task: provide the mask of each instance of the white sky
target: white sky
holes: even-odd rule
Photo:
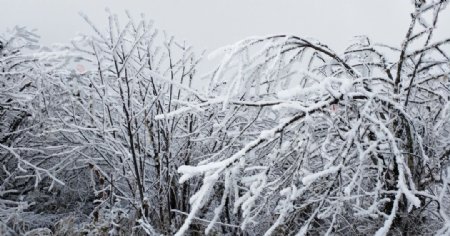
[[[0,0],[0,31],[18,25],[37,28],[43,43],[48,44],[56,42],[67,42],[79,32],[90,32],[86,23],[79,17],[78,12],[85,12],[97,26],[106,26],[106,15],[105,8],[109,7],[113,12],[122,13],[127,9],[137,18],[143,12],[147,17],[155,20],[156,26],[176,36],[178,40],[184,39],[199,50],[204,49],[211,50],[249,36],[282,33],[294,34],[306,37],[313,37],[330,46],[340,53],[355,35],[369,35],[373,41],[381,42],[397,46],[401,43],[409,22],[409,15],[413,8],[409,0],[274,0],[270,1],[244,0],[193,0],[189,1],[173,0],[137,0],[133,1],[105,0]],[[436,34],[437,38],[450,37],[450,7],[441,14],[439,27],[442,29]]]

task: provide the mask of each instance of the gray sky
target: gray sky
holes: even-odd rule
[[[408,0],[274,0],[270,1],[244,0],[193,0],[189,1],[173,0],[158,1],[152,0],[119,1],[105,0],[0,0],[2,12],[0,16],[0,30],[18,25],[37,28],[43,43],[66,42],[78,32],[89,32],[89,26],[79,17],[78,12],[85,12],[98,26],[106,26],[106,15],[105,8],[109,7],[113,12],[123,13],[126,8],[137,17],[142,12],[149,18],[154,19],[157,27],[166,31],[180,39],[184,39],[198,49],[204,49],[211,50],[249,36],[279,33],[286,33],[315,38],[341,52],[354,35],[368,35],[375,41],[399,46],[409,24],[409,14],[413,8]],[[440,19],[440,31],[436,34],[436,38],[450,37],[450,9],[446,9]]]

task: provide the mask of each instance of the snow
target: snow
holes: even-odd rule
[[[309,185],[314,182],[318,179],[335,173],[339,171],[343,166],[341,165],[337,166],[334,166],[330,167],[325,170],[312,174],[306,176],[302,178],[302,183],[305,185]]]

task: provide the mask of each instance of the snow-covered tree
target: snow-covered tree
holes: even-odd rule
[[[89,69],[75,77],[73,87],[77,98],[64,115],[70,118],[73,108],[77,111],[68,125],[73,128],[73,143],[83,143],[82,167],[91,168],[93,185],[96,196],[96,206],[92,214],[94,222],[102,218],[110,219],[112,234],[118,233],[120,226],[112,217],[115,211],[121,211],[136,221],[143,231],[152,234],[159,232],[170,235],[182,222],[182,216],[176,215],[173,210],[188,211],[189,185],[178,186],[178,175],[176,171],[179,166],[193,163],[191,159],[193,146],[190,141],[192,130],[196,122],[192,115],[168,118],[163,121],[156,121],[154,117],[177,109],[192,101],[198,100],[198,94],[191,87],[198,59],[191,47],[184,43],[179,43],[165,33],[156,30],[151,22],[144,19],[134,20],[130,15],[126,25],[121,26],[116,15],[110,14],[107,32],[100,31],[87,17],[83,16],[95,31],[95,35],[81,37],[73,42],[74,50],[79,53],[80,65]],[[132,220],[131,225],[123,228],[124,232],[130,231],[134,224]]]
[[[438,21],[439,14],[445,7],[448,1],[430,1],[422,4],[417,4],[404,40],[400,47],[374,43],[369,38],[361,36],[340,55],[317,40],[288,35],[249,38],[219,50],[216,54],[223,54],[223,60],[212,76],[208,98],[166,115],[171,116],[183,112],[209,118],[211,125],[202,125],[194,132],[202,134],[198,139],[211,140],[209,153],[204,155],[199,165],[186,165],[177,170],[183,174],[180,183],[195,177],[203,179],[202,185],[190,198],[191,212],[176,235],[183,235],[201,214],[207,221],[206,233],[222,228],[223,232],[240,232],[246,235],[320,235],[339,235],[434,234],[445,235],[449,233],[448,188],[449,178],[448,161],[450,156],[449,65],[450,39],[434,41],[432,36]]]

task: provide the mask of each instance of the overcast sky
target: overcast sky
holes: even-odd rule
[[[89,28],[83,20],[79,17],[78,12],[85,12],[98,26],[106,26],[106,15],[105,8],[109,7],[113,12],[122,13],[127,9],[134,15],[138,16],[143,12],[147,17],[155,20],[156,26],[176,36],[179,40],[184,39],[197,48],[209,50],[228,44],[249,36],[279,33],[286,33],[316,38],[338,51],[342,51],[354,35],[368,35],[375,41],[387,43],[393,45],[400,45],[401,41],[405,34],[409,21],[409,15],[413,8],[408,0],[274,0],[270,1],[242,0],[224,0],[220,1],[210,0],[163,0],[159,1],[149,0],[132,1],[90,0],[0,0],[1,5],[0,24],[0,29],[10,28],[16,25],[26,26],[37,29],[43,43],[67,42],[79,32],[89,32]],[[450,12],[447,8],[440,19],[440,30],[436,37],[450,36]]]

